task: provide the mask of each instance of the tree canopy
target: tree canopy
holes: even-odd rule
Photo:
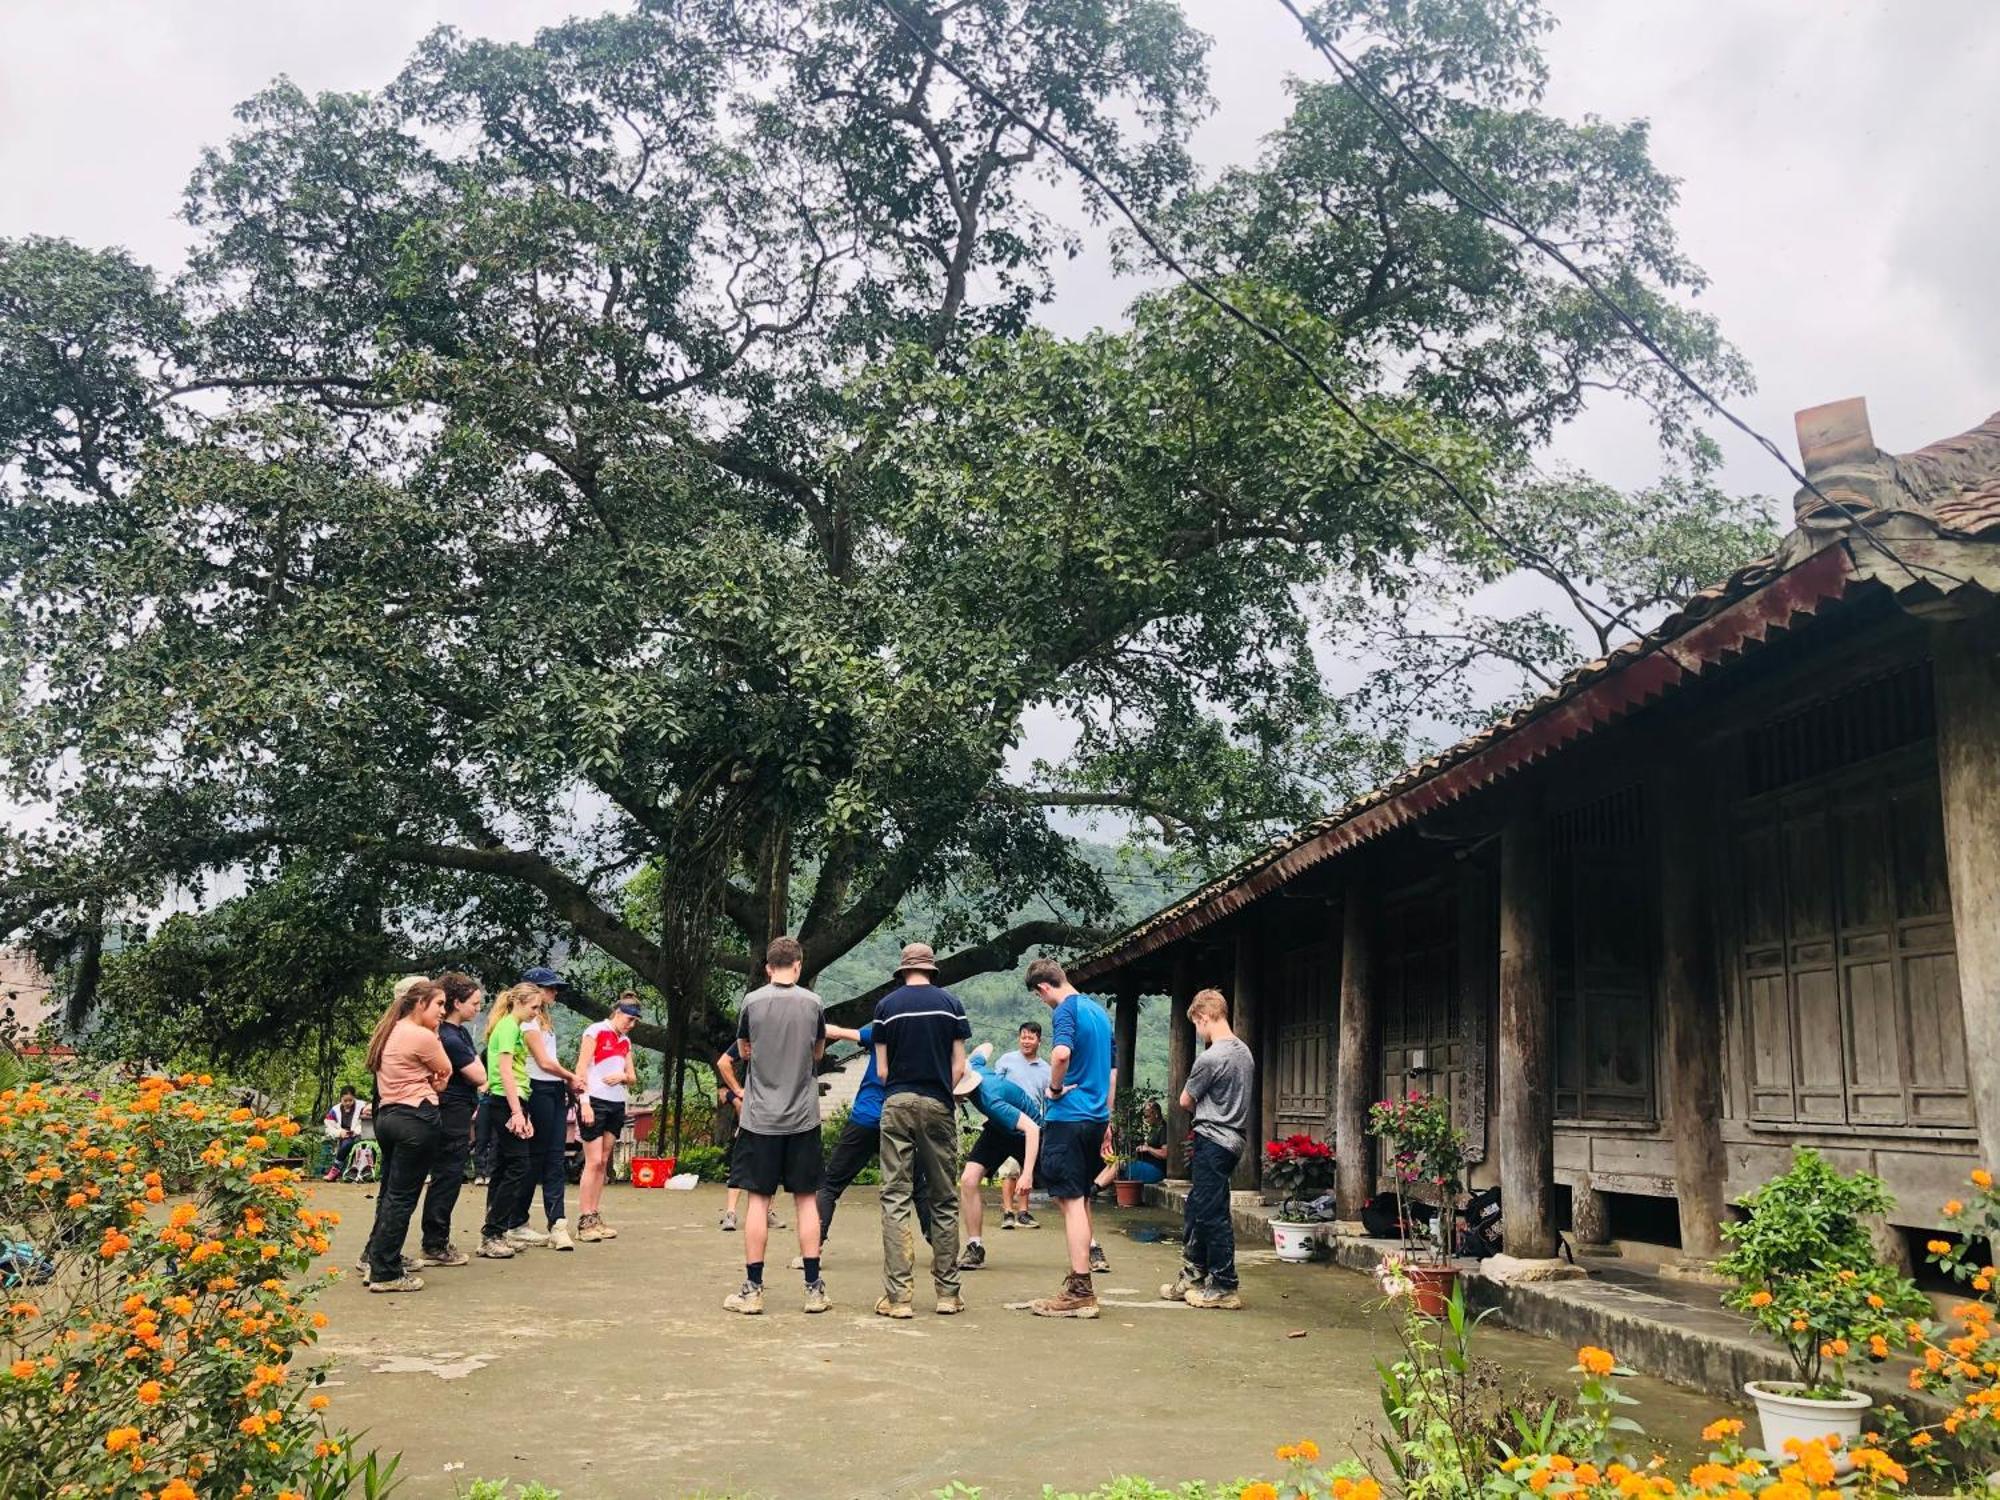
[[[186,191],[199,248],[170,280],[122,254],[42,238],[0,243],[0,632],[0,761],[12,796],[49,814],[6,845],[0,916],[51,946],[225,869],[265,882],[298,860],[449,947],[468,929],[588,942],[690,1008],[689,953],[744,974],[771,933],[796,930],[817,973],[921,896],[954,943],[948,978],[1087,937],[1114,902],[1057,817],[1097,809],[1210,862],[1374,779],[1382,752],[1319,670],[1321,634],[1343,612],[1405,597],[1441,565],[1496,571],[1523,561],[1495,516],[1526,457],[1597,388],[1633,392],[1684,433],[1684,408],[1619,325],[1421,177],[1343,86],[1310,85],[1264,162],[1199,182],[1184,143],[1206,104],[1202,41],[1169,1],[689,0],[558,25],[517,46],[436,33],[381,91],[310,96],[283,79],[241,107],[236,137],[204,155]],[[1741,369],[1683,295],[1695,288],[1640,126],[1570,125],[1539,113],[1538,11],[1499,0],[1341,1],[1326,24],[1370,39],[1363,64],[1485,174],[1530,186],[1535,222],[1573,242],[1678,354],[1727,386]],[[1058,172],[1030,132],[937,69],[912,29],[1089,159],[1343,387],[1382,433],[1454,478],[1455,495],[1367,434],[1242,326],[1178,288],[1147,292],[1121,327],[1063,340],[1034,322],[1074,233],[1037,207],[1036,180]],[[643,867],[659,870],[659,920],[634,920],[624,884]],[[1021,764],[1033,717],[1065,726],[1068,749]]]

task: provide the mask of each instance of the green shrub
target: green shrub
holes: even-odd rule
[[[728,1153],[721,1147],[703,1144],[686,1146],[676,1160],[676,1173],[694,1172],[704,1181],[721,1181],[728,1173]]]

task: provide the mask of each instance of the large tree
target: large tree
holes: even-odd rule
[[[1167,0],[968,0],[935,9],[895,0],[710,0],[568,23],[515,46],[437,34],[381,93],[311,97],[282,81],[241,108],[241,133],[201,161],[186,200],[201,246],[172,282],[113,253],[36,239],[0,245],[0,450],[6,457],[0,753],[15,798],[47,805],[48,819],[8,845],[0,918],[53,941],[178,883],[308,859],[467,923],[530,894],[545,924],[624,962],[674,1000],[696,995],[708,962],[746,973],[770,933],[796,929],[817,972],[922,893],[970,937],[944,968],[961,975],[1085,936],[1110,902],[1052,814],[1111,811],[1213,858],[1352,789],[1377,769],[1317,666],[1317,631],[1344,602],[1404,593],[1433,560],[1507,549],[1486,512],[1496,485],[1593,384],[1644,385],[1630,339],[1417,182],[1332,199],[1349,166],[1318,144],[1199,190],[1182,145],[1204,102],[1201,41]],[[1387,34],[1368,65],[1467,130],[1460,144],[1497,175],[1532,169],[1553,213],[1690,358],[1727,377],[1728,354],[1673,298],[1687,283],[1641,134],[1564,126],[1532,111],[1539,64],[1518,3],[1335,6],[1329,23]],[[1180,290],[1149,294],[1122,330],[1062,341],[1032,323],[1071,234],[1035,208],[1034,177],[1055,171],[1034,134],[935,66],[933,47],[987,81],[1025,117],[1077,144],[1131,200],[1164,217],[1404,450],[1387,449],[1241,325]],[[1286,139],[1312,143],[1338,114],[1337,146],[1381,177],[1396,172],[1383,128],[1314,89]],[[617,892],[648,861],[661,871],[658,920],[632,922]],[[1029,720],[1065,725],[1074,744],[1022,769]],[[1555,364],[1576,374],[1574,394],[1544,390]]]

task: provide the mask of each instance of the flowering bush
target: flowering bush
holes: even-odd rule
[[[1971,1175],[1970,1203],[1954,1199],[1943,1206],[1943,1215],[1961,1237],[1956,1241],[1935,1238],[1927,1245],[1931,1262],[1968,1287],[1973,1295],[1952,1308],[1946,1321],[1911,1319],[1902,1331],[1922,1363],[1908,1376],[1912,1389],[1935,1393],[1952,1404],[1945,1418],[1910,1435],[1909,1442],[1920,1451],[1931,1447],[1939,1431],[1970,1453],[1986,1455],[1988,1469],[2000,1458],[2000,1309],[1995,1306],[2000,1272],[1989,1259],[2000,1240],[2000,1202],[1991,1173],[1981,1168]]]
[[[1295,1134],[1286,1138],[1268,1141],[1265,1148],[1265,1181],[1282,1195],[1278,1217],[1283,1222],[1310,1222],[1318,1216],[1309,1205],[1332,1189],[1335,1176],[1335,1155],[1331,1147],[1305,1134]]]
[[[1749,1218],[1722,1228],[1733,1248],[1717,1265],[1736,1284],[1723,1301],[1747,1314],[1788,1353],[1807,1396],[1832,1398],[1845,1390],[1845,1368],[1850,1357],[1886,1358],[1904,1320],[1930,1311],[1928,1302],[1914,1284],[1880,1261],[1866,1227],[1866,1216],[1885,1214],[1894,1204],[1879,1179],[1864,1173],[1842,1174],[1811,1148],[1797,1150],[1792,1168],[1741,1200]]]
[[[188,1500],[211,1496],[333,1500],[360,1483],[369,1494],[385,1493],[395,1467],[353,1457],[345,1437],[329,1429],[317,1374],[293,1366],[326,1322],[309,1304],[331,1274],[310,1264],[328,1251],[333,1213],[314,1210],[297,1171],[268,1160],[289,1153],[297,1124],[237,1105],[206,1076],[153,1078],[101,1092],[72,1084],[33,1083],[0,1091],[0,1220],[18,1246],[0,1319],[0,1469],[20,1494]]]
[[[1414,1234],[1404,1200],[1414,1189],[1418,1196],[1434,1196],[1439,1210],[1435,1222],[1435,1243],[1429,1247],[1439,1262],[1448,1258],[1449,1234],[1465,1164],[1465,1135],[1452,1124],[1448,1098],[1412,1090],[1404,1098],[1380,1100],[1370,1108],[1369,1132],[1384,1143],[1384,1168],[1397,1184],[1398,1215],[1407,1247],[1416,1248],[1420,1238]]]

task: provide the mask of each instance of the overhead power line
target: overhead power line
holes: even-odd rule
[[[1400,152],[1418,167],[1437,187],[1465,207],[1519,236],[1524,242],[1558,264],[1588,290],[1668,372],[1711,411],[1754,441],[1784,468],[1800,487],[1848,518],[1871,544],[1916,579],[1919,568],[1961,586],[1970,581],[1934,566],[1908,562],[1870,528],[1855,508],[1827,494],[1769,438],[1738,415],[1660,345],[1647,327],[1565,250],[1526,225],[1494,188],[1467,169],[1390,95],[1378,88],[1293,0],[1276,0],[1298,23],[1306,39],[1388,130]],[[1404,137],[1405,130],[1423,148],[1421,152]]]

